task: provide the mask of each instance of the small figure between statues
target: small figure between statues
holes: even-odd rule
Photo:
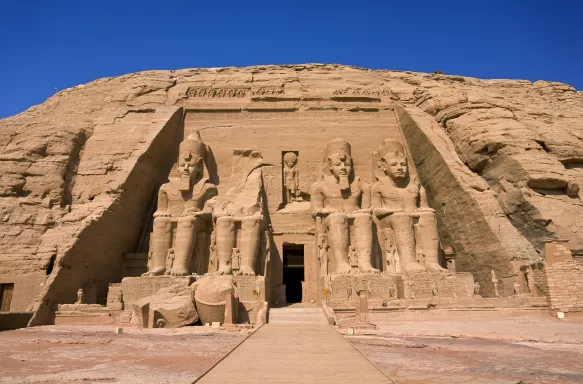
[[[495,297],[499,297],[498,286],[499,281],[496,275],[494,270],[491,270],[491,280],[493,284],[494,291]]]
[[[479,282],[475,282],[474,285],[474,296],[477,297],[481,297],[480,294],[480,290],[481,286],[480,286]]]
[[[521,294],[520,285],[518,281],[515,281],[513,285],[514,291],[514,295],[519,296]]]
[[[77,300],[75,304],[85,304],[84,292],[83,289],[78,289],[77,294]]]

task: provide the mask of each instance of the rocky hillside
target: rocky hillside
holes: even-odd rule
[[[565,84],[542,81],[502,80],[483,80],[467,77],[367,69],[336,65],[302,65],[150,71],[103,79],[58,92],[42,104],[0,122],[0,282],[16,278],[30,286],[29,294],[17,304],[18,310],[50,308],[55,297],[75,297],[70,288],[90,275],[107,282],[118,280],[121,268],[120,254],[135,251],[156,189],[169,173],[184,108],[194,103],[244,106],[255,101],[293,100],[301,110],[303,100],[355,100],[377,98],[404,111],[401,121],[408,116],[433,124],[444,148],[448,149],[461,179],[469,180],[464,187],[487,197],[479,198],[494,214],[482,217],[500,238],[516,233],[503,247],[516,259],[544,257],[544,241],[548,239],[568,239],[573,254],[583,254],[583,205],[579,185],[583,185],[583,93]],[[419,149],[410,148],[421,174],[431,177],[432,165],[418,161],[424,152]],[[431,203],[446,206],[447,195],[441,190],[442,197],[433,199]],[[463,227],[471,226],[474,219],[470,216],[460,221]],[[462,249],[453,249],[457,253],[468,253]]]

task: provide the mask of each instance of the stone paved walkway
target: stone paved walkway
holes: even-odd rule
[[[326,324],[306,323],[268,324],[259,329],[228,356],[197,382],[201,384],[228,383],[355,383],[361,382],[369,384],[392,382],[365,358],[348,342],[332,328]]]

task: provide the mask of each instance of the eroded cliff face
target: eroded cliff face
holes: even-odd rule
[[[583,94],[564,84],[513,80],[480,80],[466,77],[364,69],[341,65],[303,65],[152,71],[99,80],[61,92],[21,114],[0,121],[0,283],[18,281],[12,309],[37,311],[35,323],[49,322],[53,303],[73,301],[77,289],[90,280],[100,289],[122,278],[122,254],[138,249],[157,187],[164,181],[175,158],[185,111],[192,108],[228,111],[339,111],[365,114],[372,110],[394,108],[421,183],[427,188],[431,206],[436,210],[443,245],[454,250],[459,270],[473,271],[485,283],[489,269],[496,269],[502,277],[513,275],[513,264],[544,257],[544,240],[569,239],[569,246],[575,255],[583,253],[583,195],[578,186],[583,184]]]

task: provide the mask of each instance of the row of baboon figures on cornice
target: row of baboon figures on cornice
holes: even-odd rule
[[[439,248],[437,226],[434,211],[428,205],[424,188],[409,175],[405,151],[398,141],[385,139],[378,148],[374,183],[368,185],[354,175],[350,144],[345,139],[337,138],[326,144],[323,155],[322,177],[312,185],[310,190],[312,215],[315,219],[320,274],[344,274],[353,272],[380,273],[372,264],[373,237],[373,215],[384,234],[383,271],[409,273],[423,271],[437,272],[443,270],[438,261]],[[244,178],[219,199],[216,185],[204,176],[204,161],[210,149],[202,141],[197,131],[179,144],[179,158],[169,179],[159,190],[157,210],[154,217],[147,276],[166,275],[180,276],[190,274],[194,258],[205,256],[194,256],[207,235],[212,232],[207,249],[208,269],[217,274],[232,274],[255,275],[262,261],[259,257],[269,245],[266,237],[261,198],[262,175],[261,171],[262,157],[258,151],[234,151],[240,156],[232,166],[241,168]],[[289,151],[284,158],[284,179],[287,201],[297,200],[297,156]]]

